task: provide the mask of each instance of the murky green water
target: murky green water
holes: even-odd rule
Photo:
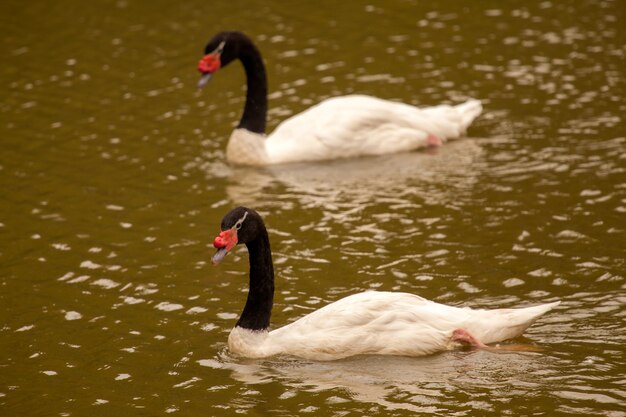
[[[325,2],[120,2],[3,2],[0,15],[1,83],[4,93],[0,102],[0,414],[8,416],[213,415],[407,416],[412,415],[626,415],[626,267],[626,87],[625,83],[626,13],[624,1],[534,2]],[[534,325],[518,343],[542,346],[542,353],[451,352],[423,358],[360,357],[325,364],[280,357],[261,361],[230,357],[225,342],[245,299],[247,264],[244,251],[228,258],[218,269],[210,266],[211,244],[226,210],[242,203],[258,209],[267,218],[278,272],[274,324],[278,326],[345,295],[368,289],[408,291],[445,303],[481,307],[525,305],[561,299],[561,306]],[[485,113],[470,130],[471,137],[431,152],[263,169],[230,168],[224,161],[225,142],[243,107],[243,72],[235,66],[220,72],[203,92],[196,92],[196,65],[207,39],[222,29],[245,29],[258,43],[267,61],[271,96],[270,127],[324,98],[356,92],[423,105],[458,102],[470,96],[484,100]]]

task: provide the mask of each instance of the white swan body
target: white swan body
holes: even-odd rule
[[[409,151],[443,143],[447,140],[459,138],[483,108],[478,100],[471,100],[456,106],[442,105],[422,109],[402,103],[389,101],[362,95],[351,95],[327,99],[309,109],[282,122],[271,135],[267,136],[240,128],[234,130],[227,146],[226,159],[232,164],[257,166],[295,162],[346,158],[369,155],[379,155]]]
[[[312,161],[404,152],[435,145],[440,145],[447,140],[460,137],[482,110],[481,103],[473,99],[455,106],[443,105],[420,109],[411,105],[360,95],[351,95],[327,99],[307,110],[285,121],[269,136],[265,135],[267,108],[267,83],[265,67],[260,53],[251,39],[241,32],[222,32],[215,35],[205,47],[205,55],[198,64],[198,70],[203,74],[198,87],[203,87],[215,72],[238,59],[246,71],[247,91],[243,114],[227,145],[227,159],[231,164],[260,166],[293,162]]]
[[[518,309],[476,310],[468,308],[460,308],[439,304],[409,293],[383,292],[368,291],[343,298],[289,324],[273,331],[261,330],[252,330],[236,327],[230,333],[228,344],[231,351],[244,357],[259,358],[283,354],[318,360],[333,360],[361,354],[373,354],[419,356],[446,350],[458,345],[452,338],[452,333],[459,328],[465,329],[483,343],[493,343],[517,337],[540,316],[555,307],[559,302]]]
[[[214,263],[220,263],[229,251],[241,242],[246,245],[250,262],[249,289],[247,300],[236,326],[230,333],[228,342],[231,352],[245,357],[260,358],[283,354],[318,360],[332,360],[360,354],[376,354],[418,356],[448,349],[460,342],[479,347],[518,336],[540,316],[560,303],[557,302],[532,307],[513,309],[479,310],[442,305],[408,293],[367,291],[343,298],[278,329],[270,331],[270,320],[274,294],[274,272],[268,233],[261,216],[255,211],[245,207],[238,207],[226,214],[221,223],[221,231],[214,241],[214,246],[218,249],[213,258]]]

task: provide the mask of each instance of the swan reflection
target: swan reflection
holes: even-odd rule
[[[424,413],[443,411],[432,407],[443,402],[447,398],[469,395],[472,391],[504,384],[521,387],[527,390],[537,389],[542,383],[539,377],[550,358],[544,354],[514,351],[495,352],[491,351],[454,351],[425,357],[363,356],[328,362],[318,362],[279,357],[268,360],[251,360],[232,357],[224,349],[216,359],[198,360],[199,365],[212,368],[229,370],[232,378],[247,385],[258,385],[278,381],[286,387],[297,391],[316,392],[329,392],[348,400],[381,405],[387,409],[401,409]]]
[[[461,195],[470,191],[478,180],[483,153],[482,147],[474,139],[462,139],[428,151],[323,162],[279,165],[263,168],[228,168],[230,181],[226,188],[229,199],[236,205],[254,205],[258,207],[268,207],[280,200],[281,205],[295,198],[305,207],[319,207],[331,209],[337,204],[369,204],[373,201],[385,199],[389,202],[410,203],[416,196],[428,204],[456,202]],[[268,195],[272,195],[272,199],[263,199]]]

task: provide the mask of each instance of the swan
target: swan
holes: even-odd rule
[[[246,244],[250,261],[249,290],[245,307],[228,338],[228,345],[231,352],[247,358],[262,358],[282,354],[317,360],[334,360],[361,354],[419,356],[450,349],[461,344],[482,348],[489,343],[495,343],[518,336],[543,314],[557,306],[559,302],[517,309],[478,310],[442,305],[408,293],[367,291],[348,296],[325,306],[285,326],[269,331],[274,292],[274,271],[268,234],[261,216],[254,210],[244,207],[237,207],[226,214],[221,223],[221,231],[212,244],[217,250],[211,260],[217,265],[238,244]]]
[[[472,99],[456,106],[442,105],[420,109],[413,106],[363,95],[350,95],[330,98],[282,122],[270,136],[265,135],[267,109],[267,86],[266,73],[261,54],[250,38],[240,32],[219,32],[206,45],[205,54],[198,64],[198,70],[203,74],[198,84],[199,89],[204,87],[214,73],[238,58],[242,62],[247,78],[247,91],[245,105],[241,119],[229,138],[226,154],[229,163],[237,165],[262,166],[293,162],[313,161],[404,152],[430,146],[439,146],[447,140],[460,137],[482,110],[480,101]]]

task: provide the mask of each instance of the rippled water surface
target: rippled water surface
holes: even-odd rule
[[[626,416],[626,156],[625,89],[626,9],[624,1],[428,2],[419,1],[355,2],[133,2],[121,0],[94,2],[6,1],[0,7],[1,84],[4,93],[0,103],[0,414],[8,416],[213,415],[409,416],[414,415],[585,415]],[[506,307],[559,300],[563,303],[516,340],[527,352],[453,351],[423,358],[360,357],[331,362],[313,362],[284,357],[250,361],[229,355],[225,342],[246,298],[246,250],[237,250],[218,269],[210,265],[211,243],[227,210],[242,203],[261,211],[269,227],[278,277],[273,322],[277,327],[345,295],[369,289],[413,292],[437,301],[459,306]],[[469,97],[482,98],[485,110],[464,139],[431,151],[381,157],[256,169],[231,167],[224,162],[225,141],[243,109],[244,75],[238,64],[219,72],[203,92],[196,92],[196,65],[207,39],[224,28],[248,31],[264,53],[270,84],[269,127],[329,96],[362,93],[419,105],[457,103]]]

